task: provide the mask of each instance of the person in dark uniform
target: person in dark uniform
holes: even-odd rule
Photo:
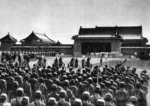
[[[59,67],[62,67],[63,63],[62,58],[61,56],[59,59]]]
[[[84,58],[81,60],[82,66],[82,68],[85,68],[85,62],[86,62]]]
[[[74,67],[74,64],[75,60],[73,56],[70,61],[70,66],[73,67]]]
[[[22,58],[21,54],[18,54],[18,59],[19,65],[20,67],[22,62]]]
[[[1,60],[2,64],[6,58],[6,53],[2,52]]]
[[[8,60],[9,64],[12,59],[10,53],[6,53],[6,60],[7,62]]]
[[[135,96],[137,99],[137,106],[147,106],[146,94],[145,93],[141,88],[141,83],[137,82],[139,83],[136,83],[135,87],[136,88],[131,91],[131,96]]]
[[[87,59],[86,66],[89,67],[90,67],[90,62],[91,58],[89,56]]]
[[[27,54],[24,55],[24,60],[27,61],[28,64],[30,61],[30,56]]]
[[[75,68],[79,67],[78,66],[78,62],[79,62],[77,58],[75,60]]]

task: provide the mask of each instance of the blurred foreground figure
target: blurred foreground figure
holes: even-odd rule
[[[125,86],[124,82],[121,82],[120,84],[120,88],[116,93],[116,105],[119,106],[126,106],[126,105],[128,101],[129,96],[127,91],[125,90]]]
[[[40,90],[39,90],[35,92],[35,99],[31,104],[30,102],[29,106],[46,106],[43,100],[42,99],[42,94]]]
[[[131,95],[136,97],[137,99],[137,106],[147,106],[146,94],[145,93],[142,89],[141,91],[141,85],[138,81],[138,83],[136,83],[135,88],[136,89],[132,90]]]
[[[8,102],[7,101],[7,94],[3,93],[0,95],[0,106],[10,106],[12,105]]]
[[[24,94],[24,92],[23,88],[18,88],[16,94],[17,92],[17,97],[12,100],[11,102],[11,106],[21,106],[22,102],[22,98]]]

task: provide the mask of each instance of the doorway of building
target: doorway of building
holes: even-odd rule
[[[107,42],[91,42],[93,43],[89,42],[85,42],[83,43],[82,44],[82,54],[86,55],[89,54],[94,53],[107,52],[111,52],[111,43]]]

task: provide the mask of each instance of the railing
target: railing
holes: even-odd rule
[[[121,49],[150,49],[150,46],[141,47],[137,46],[139,47],[132,47],[124,46],[126,47],[121,47]]]
[[[121,57],[123,55],[121,53],[117,52],[94,52],[96,53],[91,53],[90,56],[93,57],[101,57],[110,58],[114,58]]]

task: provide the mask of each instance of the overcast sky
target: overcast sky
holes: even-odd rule
[[[63,43],[73,43],[72,36],[78,34],[78,33],[80,26],[85,27],[105,26],[137,26],[142,25],[143,27],[143,33],[144,37],[147,37],[150,41],[150,0],[0,0],[0,38],[4,36],[9,32],[11,35],[19,40],[24,38],[28,36],[32,31],[40,33],[44,33],[52,39],[56,41],[58,41],[58,40]]]

